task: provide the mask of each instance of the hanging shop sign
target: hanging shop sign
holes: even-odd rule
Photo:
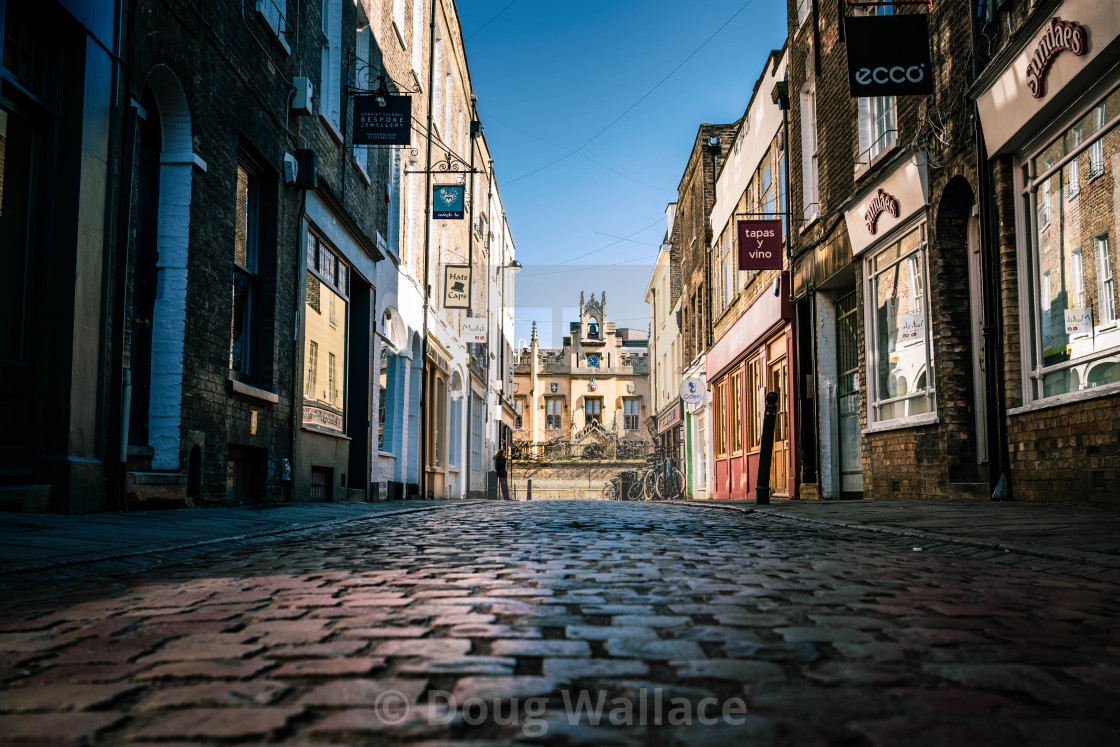
[[[352,135],[353,144],[359,146],[394,145],[411,145],[411,95],[358,94],[353,97],[354,113]]]
[[[737,222],[739,270],[755,270],[782,269],[783,263],[782,241],[783,237],[782,224],[781,220],[745,220]]]
[[[464,317],[462,321],[461,330],[461,335],[464,342],[469,343],[487,343],[487,319],[484,317]]]
[[[1044,33],[1037,43],[1033,54],[1027,66],[1026,73],[1028,87],[1035,98],[1041,98],[1045,92],[1045,75],[1053,59],[1062,51],[1069,51],[1078,56],[1084,55],[1087,50],[1087,37],[1085,28],[1075,23],[1062,21],[1056,17],[1051,20]]]
[[[706,394],[706,385],[699,379],[694,377],[684,380],[679,388],[679,392],[681,400],[690,405],[698,405],[703,404]]]
[[[930,53],[928,26],[928,18],[925,14],[845,17],[844,29],[847,52],[850,94],[852,98],[887,96],[926,95],[933,93],[933,70]]]
[[[445,265],[443,307],[449,309],[464,309],[469,308],[470,304],[471,269],[469,265]]]
[[[681,422],[682,418],[681,409],[681,402],[673,402],[671,406],[658,415],[657,420],[657,427],[658,433],[662,433],[668,429]]]
[[[900,209],[898,200],[893,196],[885,192],[880,188],[869,203],[864,215],[864,219],[867,229],[870,234],[875,234],[878,219],[880,214],[885,212],[894,217],[898,217]]]
[[[464,197],[465,189],[464,185],[433,185],[433,204],[432,215],[433,219],[462,219],[464,215]]]

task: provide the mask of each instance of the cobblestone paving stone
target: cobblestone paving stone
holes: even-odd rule
[[[580,501],[469,505],[252,543],[239,543],[121,575],[39,579],[36,585],[8,593],[0,617],[0,741],[51,744],[263,743],[320,744],[473,743],[752,745],[1120,745],[1120,636],[1116,631],[1120,602],[1114,584],[928,549],[916,553],[908,539],[673,506]]]

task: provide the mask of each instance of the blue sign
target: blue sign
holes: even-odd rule
[[[556,393],[558,390],[558,383],[551,383],[550,385],[550,389],[551,393]]]
[[[465,187],[461,185],[433,185],[433,202],[432,215],[433,219],[464,219],[464,200]]]

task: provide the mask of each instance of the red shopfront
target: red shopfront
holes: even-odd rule
[[[707,375],[712,397],[712,447],[715,465],[714,498],[751,499],[755,497],[761,447],[762,421],[766,393],[774,390],[779,396],[771,471],[770,487],[773,496],[792,496],[796,494],[796,450],[794,420],[795,392],[794,344],[788,273],[784,272],[775,281],[777,293],[769,287],[714,345],[707,355]]]

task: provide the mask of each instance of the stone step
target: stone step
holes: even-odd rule
[[[30,513],[46,513],[50,511],[51,485],[6,485],[0,487],[0,511]]]
[[[177,472],[150,472],[128,471],[126,475],[126,500],[130,505],[141,509],[182,507],[189,504],[187,497],[187,477],[185,473]]]

